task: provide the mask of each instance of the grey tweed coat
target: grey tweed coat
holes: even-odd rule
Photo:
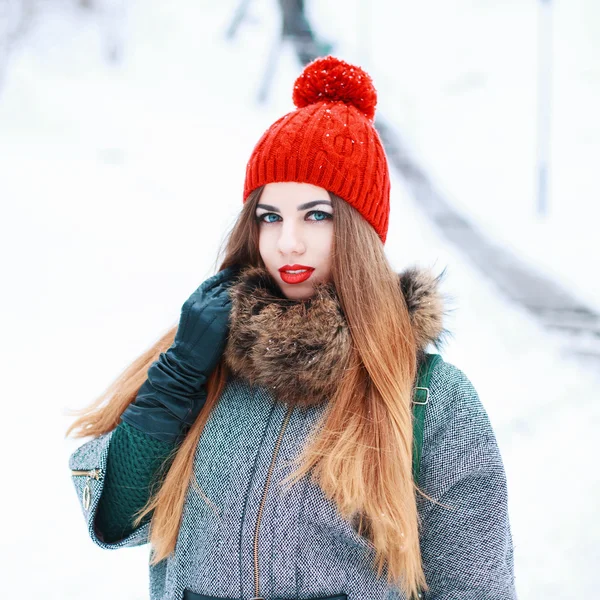
[[[337,512],[337,508],[308,476],[287,490],[279,484],[295,468],[291,464],[322,417],[328,402],[314,400],[318,391],[325,399],[330,392],[321,377],[307,377],[309,370],[323,364],[330,370],[330,382],[340,375],[349,337],[335,296],[323,288],[309,308],[298,314],[254,271],[233,288],[232,326],[224,358],[232,373],[197,445],[193,474],[213,505],[208,505],[193,485],[188,489],[175,553],[149,570],[150,600],[263,599],[406,600],[399,589],[376,577],[372,544]],[[423,452],[418,485],[446,508],[417,496],[421,523],[420,546],[428,589],[423,600],[515,600],[513,548],[507,503],[507,483],[502,459],[491,423],[474,387],[462,371],[447,362],[439,362],[433,371],[425,417]],[[92,473],[72,477],[92,541],[109,550],[148,543],[149,524],[143,525],[124,540],[106,544],[94,526],[112,432],[85,443],[71,455],[70,469]],[[408,270],[398,276],[420,347],[439,342],[441,333],[441,304],[435,280],[422,271]],[[277,319],[264,318],[268,311],[276,309]],[[289,392],[291,380],[302,393]]]

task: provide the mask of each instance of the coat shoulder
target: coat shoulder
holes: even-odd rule
[[[472,382],[463,371],[451,363],[439,361],[433,370],[430,385],[430,397],[425,413],[421,470],[421,481],[431,489],[438,488],[440,481],[457,478],[469,471],[489,468],[503,470],[502,462],[495,433],[487,412]]]
[[[470,433],[474,435],[489,433],[491,429],[490,419],[477,391],[468,376],[459,368],[450,362],[438,361],[433,370],[430,383],[430,401],[426,411],[425,420],[425,433],[434,438],[439,435],[449,433],[445,430],[449,428],[457,435]]]
[[[430,401],[427,406],[419,487],[429,498],[418,495],[417,500],[421,522],[420,543],[427,582],[429,586],[427,597],[506,599],[516,599],[514,580],[513,550],[508,507],[508,487],[503,461],[490,420],[475,388],[464,372],[451,363],[439,363],[434,370],[430,386]]]

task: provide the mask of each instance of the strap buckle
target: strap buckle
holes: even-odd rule
[[[413,404],[424,405],[428,404],[429,400],[429,388],[425,387],[416,387],[414,388],[415,392],[415,397],[416,399],[416,392],[419,390],[423,390],[426,392],[426,396],[425,401],[419,401],[413,398]]]

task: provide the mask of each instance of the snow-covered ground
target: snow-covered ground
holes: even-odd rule
[[[201,280],[212,272],[218,247],[240,208],[245,164],[258,137],[273,120],[291,108],[291,88],[300,69],[289,47],[282,48],[269,104],[259,107],[254,100],[278,23],[275,0],[254,0],[250,18],[230,45],[223,36],[236,3],[182,0],[176,5],[147,0],[127,3],[125,18],[89,13],[75,11],[66,1],[40,19],[14,54],[0,99],[0,244],[3,278],[1,321],[4,393],[1,447],[5,525],[0,543],[5,597],[94,598],[147,598],[147,547],[106,552],[89,542],[67,467],[68,454],[82,441],[63,439],[67,408],[82,407],[99,395],[124,367],[177,321],[181,305]],[[519,597],[523,600],[589,598],[597,596],[600,528],[595,517],[600,494],[596,434],[600,426],[599,377],[561,355],[558,344],[517,308],[508,304],[463,258],[441,240],[413,202],[402,181],[394,177],[388,255],[398,269],[413,264],[449,270],[444,285],[454,311],[447,322],[454,335],[443,356],[466,372],[477,388],[495,427],[506,465]],[[341,41],[338,56],[377,65],[372,71],[386,117],[404,128],[415,147],[463,208],[484,224],[509,223],[511,210],[523,224],[533,200],[526,186],[531,142],[514,139],[534,115],[520,116],[516,94],[509,103],[509,62],[525,81],[527,57],[516,42],[528,35],[518,13],[532,25],[535,2],[462,2],[456,16],[439,0],[429,12],[410,3],[373,2],[370,13],[358,1],[311,4],[322,34]],[[106,61],[106,32],[124,41],[122,63]],[[562,209],[565,225],[572,214],[581,216],[583,199],[565,195]],[[503,56],[472,47],[475,39],[489,50],[493,36],[511,50]],[[588,160],[582,146],[573,146],[565,160],[574,168]],[[477,103],[477,96],[502,104],[496,93],[507,84],[504,110]],[[470,201],[479,184],[489,211]],[[574,246],[581,241],[575,233],[567,241]],[[489,209],[501,202],[502,216]],[[533,112],[533,99],[520,99]],[[357,23],[370,24],[365,35]],[[555,207],[562,205],[555,186]]]
[[[596,175],[600,148],[600,3],[596,0],[465,0],[422,2],[379,0],[347,0],[342,11],[339,2],[313,2],[309,4],[319,22],[334,39],[343,41],[343,49],[367,66],[379,85],[382,112],[399,127],[417,158],[446,197],[482,229],[540,272],[562,283],[583,301],[600,311],[600,241],[596,232],[600,214],[600,184]],[[547,101],[538,97],[539,65],[547,66],[549,55],[552,60],[550,115],[549,199],[547,216],[540,217],[537,206],[538,156],[538,105]],[[541,49],[547,28],[542,6],[551,6],[551,53]]]

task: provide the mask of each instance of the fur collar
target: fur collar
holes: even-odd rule
[[[230,288],[232,303],[229,335],[224,354],[225,361],[232,373],[245,379],[251,384],[269,388],[280,401],[307,406],[320,403],[332,394],[344,371],[352,342],[350,332],[333,285],[321,283],[315,287],[315,294],[309,300],[301,301],[287,299],[264,267],[247,267],[240,272]],[[425,271],[412,268],[398,274],[400,287],[405,297],[420,354],[431,343],[439,348],[446,330],[442,328],[443,304],[438,285],[443,274],[437,277]]]

